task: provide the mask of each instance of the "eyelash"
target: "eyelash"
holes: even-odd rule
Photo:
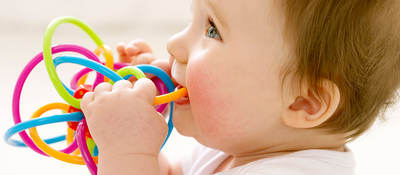
[[[220,37],[219,31],[215,25],[212,18],[208,18],[208,22],[210,25],[211,26],[207,29],[206,34],[207,32],[207,37],[209,37],[210,32],[211,27],[215,28],[216,32],[217,30],[218,38],[215,39],[221,40],[221,35]],[[210,38],[214,38],[212,37],[210,37]]]

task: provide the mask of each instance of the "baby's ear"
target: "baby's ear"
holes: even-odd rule
[[[282,117],[283,122],[288,126],[295,128],[310,128],[315,127],[321,124],[330,118],[335,112],[339,105],[340,101],[340,93],[338,88],[336,84],[329,80],[323,78],[322,85],[320,91],[321,99],[318,99],[309,89],[306,85],[302,85],[302,90],[300,94],[294,95],[289,97],[289,103],[287,104]]]

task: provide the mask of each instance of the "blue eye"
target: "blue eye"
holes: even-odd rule
[[[218,39],[220,40],[221,38],[217,28],[216,27],[213,21],[209,18],[208,21],[210,25],[209,29],[208,27],[207,35],[208,37]]]

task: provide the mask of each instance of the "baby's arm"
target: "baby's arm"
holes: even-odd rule
[[[102,163],[107,165],[103,166],[99,165],[99,167],[104,167],[100,172],[110,172],[110,174],[115,174],[115,170],[117,169],[119,174],[141,174],[145,173],[141,171],[139,173],[134,171],[142,169],[148,170],[152,171],[146,171],[146,174],[174,175],[184,175],[181,168],[180,163],[176,163],[172,164],[168,161],[167,157],[164,154],[160,153],[158,159],[158,168],[157,163],[153,158],[144,156],[140,157],[136,155],[132,156],[127,156],[127,155],[115,157],[102,157]],[[134,166],[138,164],[138,167]]]
[[[137,174],[141,174],[156,175],[160,174],[160,171],[156,157],[144,155],[125,155],[117,156],[109,155],[111,156],[105,155],[100,155],[99,168],[99,175],[107,175],[116,174],[120,175]]]
[[[164,154],[160,153],[158,159],[158,168],[156,160],[149,157],[144,156],[139,158],[137,155],[131,157],[126,155],[118,157],[102,157],[103,162],[101,162],[107,166],[98,166],[103,168],[101,172],[110,172],[110,174],[115,174],[115,170],[117,169],[119,174],[141,174],[145,172],[134,172],[137,170],[143,169],[152,171],[146,171],[146,174],[174,175],[183,175],[182,170],[180,164],[176,163],[171,165],[168,160]],[[136,164],[140,167],[135,167]]]

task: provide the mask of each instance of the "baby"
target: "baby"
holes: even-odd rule
[[[394,97],[400,81],[399,2],[395,0],[201,0],[192,0],[192,22],[182,31],[173,36],[166,47],[171,55],[169,60],[156,60],[149,45],[142,40],[136,40],[128,44],[121,44],[117,47],[121,61],[133,64],[152,64],[160,67],[171,74],[179,88],[187,88],[189,96],[176,101],[173,122],[179,134],[195,138],[199,143],[193,154],[176,164],[169,163],[159,151],[167,133],[167,125],[162,115],[155,110],[153,102],[157,93],[154,83],[145,77],[133,83],[125,80],[114,84],[102,83],[82,99],[81,107],[86,117],[90,131],[99,149],[98,175],[119,174],[188,174],[193,175],[220,174],[321,175],[353,175],[355,166],[353,154],[345,144],[361,135],[389,105],[394,103]]]

